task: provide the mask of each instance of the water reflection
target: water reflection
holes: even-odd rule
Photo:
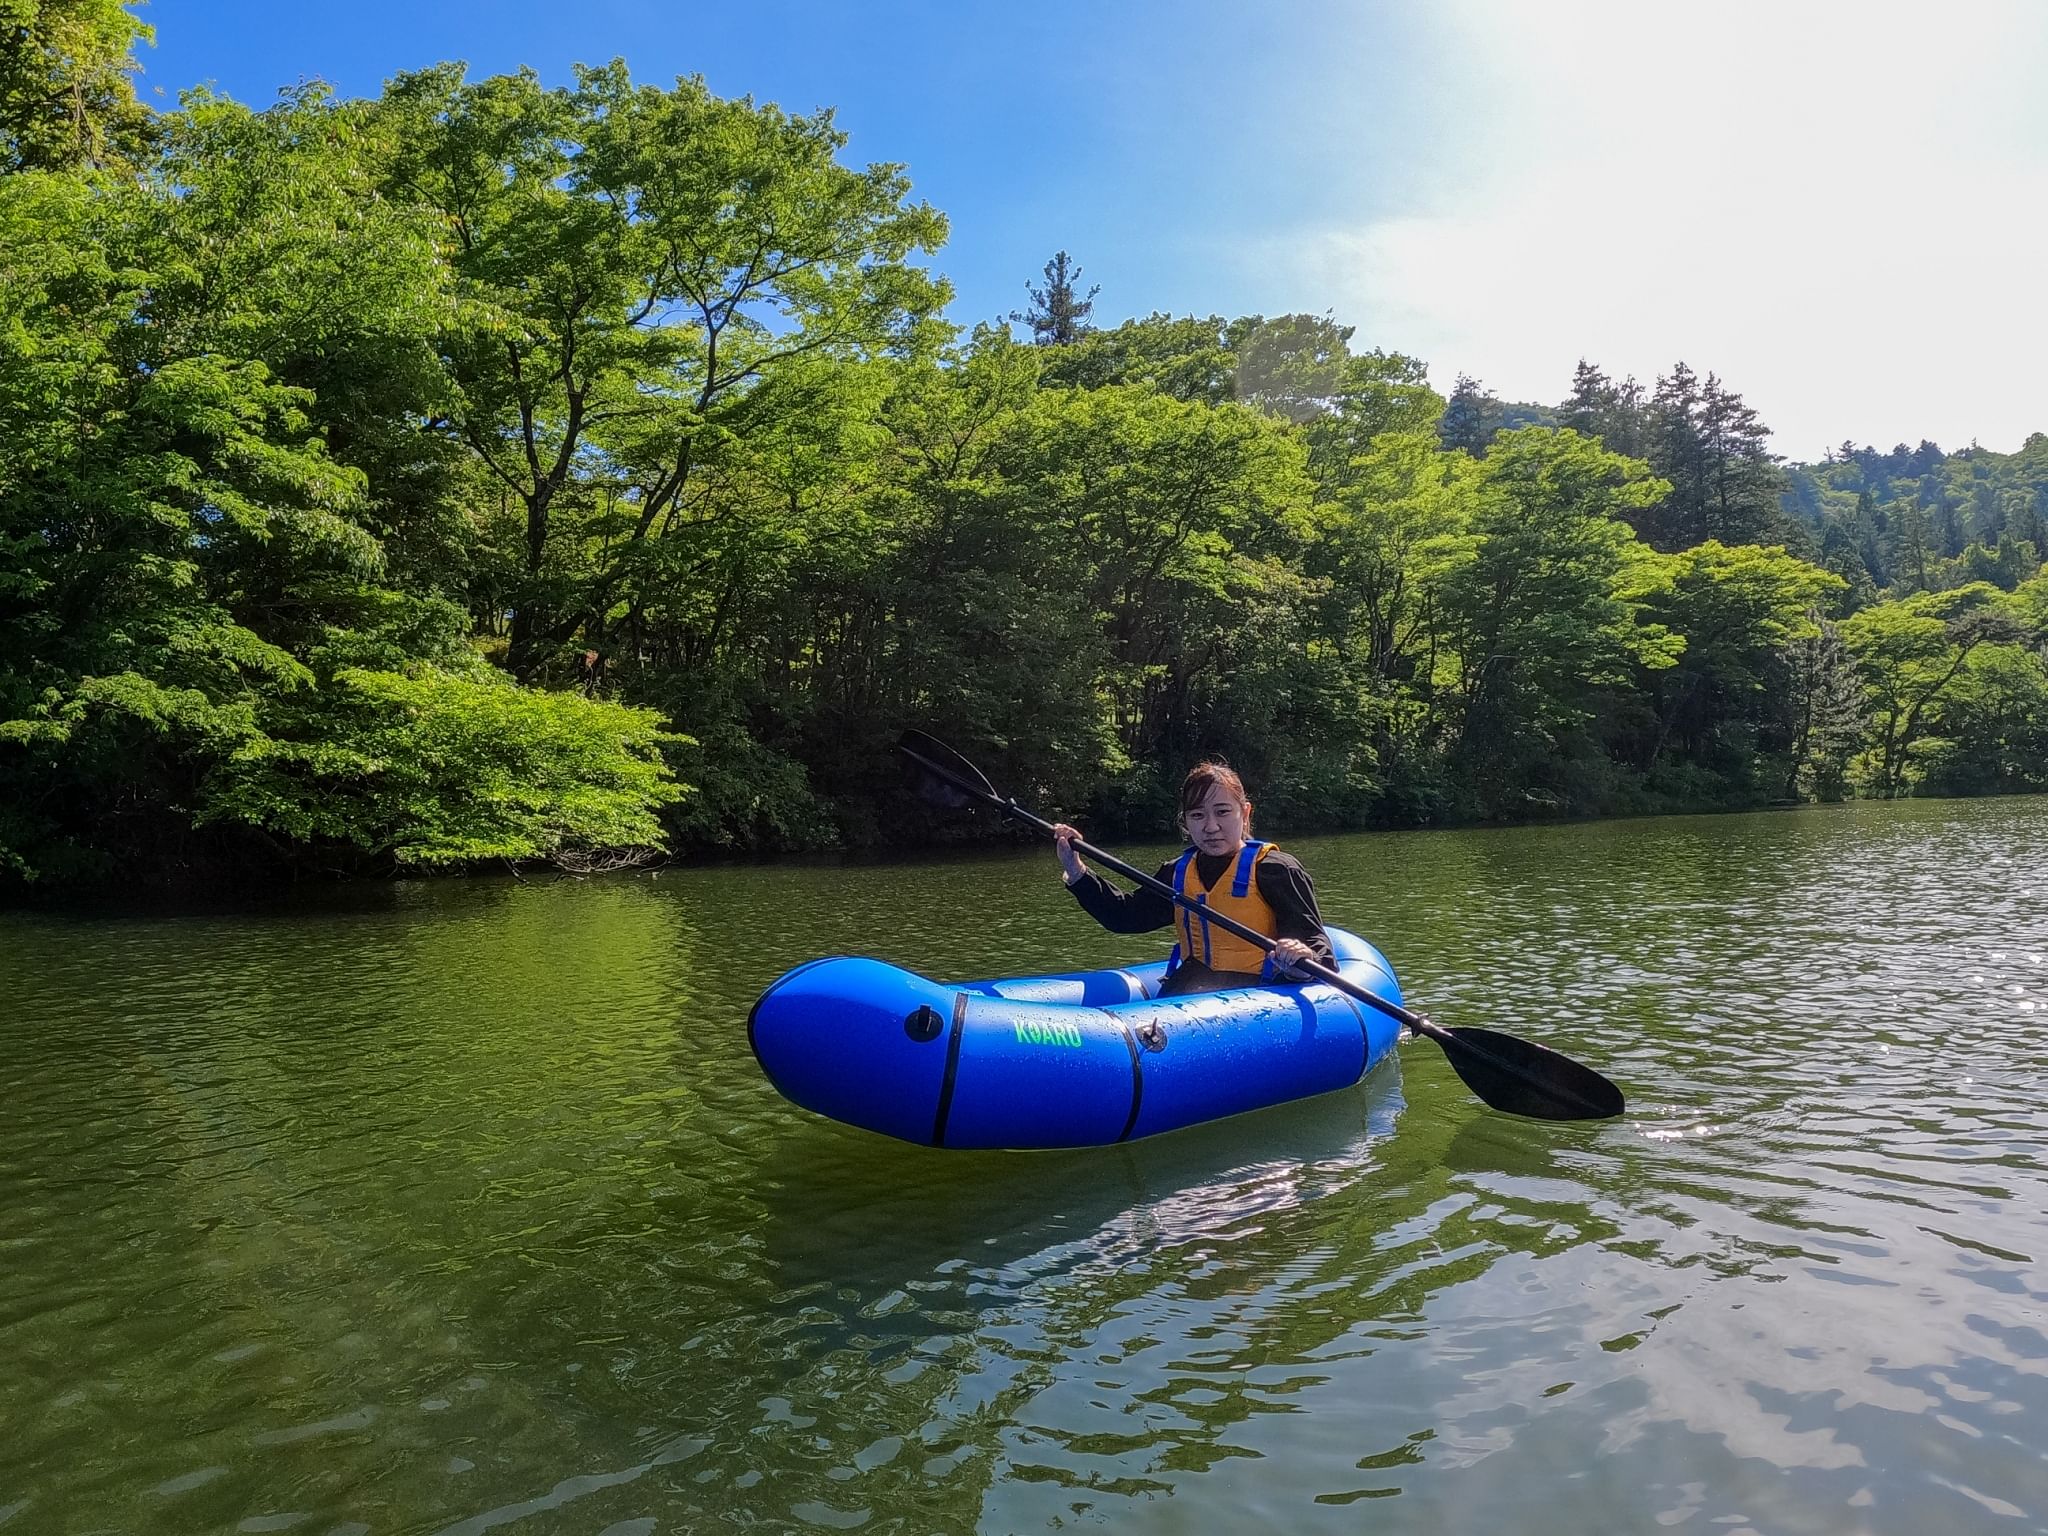
[[[776,1100],[747,1057],[740,1020],[761,983],[811,954],[863,950],[954,976],[1112,962],[1133,950],[1081,920],[1038,853],[921,865],[670,871],[629,880],[348,889],[259,914],[0,919],[0,1022],[12,1096],[0,1140],[0,1527],[21,1530],[674,1531],[742,1525],[921,1531],[1334,1529],[1642,1530],[1988,1531],[2048,1524],[2048,1469],[2031,1428],[2048,1409],[2041,1068],[2048,1063],[2048,947],[2032,873],[2048,807],[2024,801],[1309,842],[1330,915],[1373,935],[1438,1019],[1499,1027],[1582,1055],[1628,1087],[1633,1114],[1617,1126],[1533,1125],[1484,1111],[1426,1043],[1357,1091],[1097,1153],[934,1154],[826,1125]]]

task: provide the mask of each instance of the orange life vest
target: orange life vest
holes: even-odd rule
[[[1196,850],[1189,847],[1175,864],[1172,881],[1175,892],[1268,936],[1276,936],[1277,916],[1258,890],[1255,874],[1258,865],[1277,845],[1247,840],[1233,864],[1220,874],[1217,888],[1204,887],[1195,868]],[[1199,960],[1212,969],[1271,975],[1270,955],[1248,941],[1209,921],[1197,913],[1177,904],[1175,925],[1178,939],[1170,965],[1177,967],[1183,959]]]

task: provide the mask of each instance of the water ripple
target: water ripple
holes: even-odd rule
[[[776,1100],[745,1052],[744,1010],[767,977],[816,953],[885,951],[936,974],[1013,972],[1130,958],[1133,945],[1081,923],[1041,853],[887,866],[793,865],[547,885],[488,881],[307,894],[269,912],[96,919],[0,916],[0,1034],[13,1088],[0,1146],[0,1526],[7,1530],[426,1532],[860,1528],[872,1531],[1498,1528],[1526,1532],[1696,1527],[1883,1534],[2048,1528],[2048,1468],[2031,1427],[2048,1415],[2048,1179],[2048,937],[2034,885],[2048,802],[2000,801],[1295,842],[1336,920],[1375,936],[1436,1018],[1509,1030],[1594,1062],[1628,1087],[1632,1113],[1614,1126],[1534,1125],[1484,1111],[1424,1041],[1363,1089],[1123,1148],[1037,1155],[934,1154],[821,1124]]]

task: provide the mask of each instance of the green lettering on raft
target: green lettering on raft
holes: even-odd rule
[[[1039,1045],[1054,1045],[1077,1048],[1084,1043],[1077,1025],[1063,1022],[1017,1022],[1013,1026],[1015,1040],[1020,1043]]]

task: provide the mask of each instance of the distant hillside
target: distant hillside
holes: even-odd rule
[[[2035,570],[2048,549],[2048,433],[2034,433],[2016,453],[2002,454],[1974,446],[1951,454],[1924,440],[1916,449],[1900,445],[1887,452],[1846,443],[1820,464],[1786,464],[1783,506],[1789,520],[1813,539],[1822,563],[1856,585],[1882,589],[1901,585],[1935,591],[1961,580],[1988,580],[2008,590]]]

